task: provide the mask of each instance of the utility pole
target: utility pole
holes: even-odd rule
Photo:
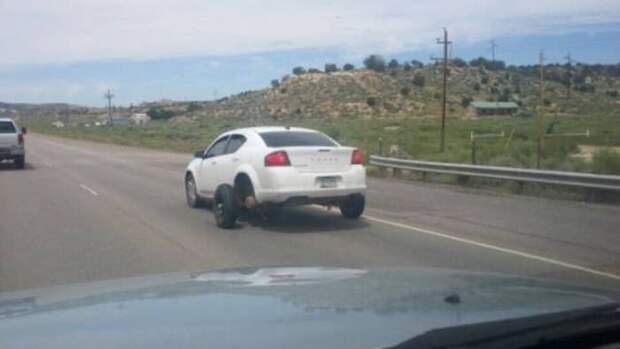
[[[567,80],[567,99],[571,99],[570,98],[572,79],[572,64],[573,60],[572,60],[570,52],[564,57],[567,61],[568,65],[568,70],[567,75],[568,73]]]
[[[108,110],[109,124],[111,127],[112,123],[112,109],[111,102],[113,97],[114,99],[114,94],[111,93],[110,89],[108,89],[104,96],[105,100],[106,98],[108,102]]]
[[[493,40],[489,43],[491,44],[492,58],[492,63],[495,63],[496,49],[499,45]]]
[[[446,118],[447,96],[447,86],[448,64],[448,45],[453,44],[448,39],[448,32],[445,27],[443,30],[444,35],[443,40],[437,38],[437,44],[443,45],[443,85],[442,108],[441,133],[440,136],[440,152],[444,152],[445,148],[445,128]]]
[[[544,95],[544,54],[542,50],[539,55],[540,73],[540,83],[539,96],[538,119],[538,131],[537,154],[537,169],[540,169],[541,165],[541,157],[543,149],[543,117]]]

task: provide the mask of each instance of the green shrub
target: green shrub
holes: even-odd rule
[[[303,67],[299,66],[294,68],[293,67],[292,73],[299,76],[306,73],[306,71]]]
[[[169,119],[175,116],[175,112],[159,107],[152,107],[147,111],[147,115],[153,119],[153,120],[164,119]]]
[[[395,59],[393,59],[389,61],[388,66],[391,69],[397,69],[399,66],[399,62]]]
[[[381,72],[385,71],[386,67],[385,58],[384,60],[383,56],[377,54],[373,54],[365,58],[363,62],[366,68],[372,70],[379,72]]]
[[[605,174],[613,174],[617,175],[620,174],[620,154],[614,151],[606,150],[600,150],[594,154],[592,164],[592,170],[594,173]]]
[[[336,64],[330,63],[326,63],[324,69],[325,73],[330,73],[337,72],[338,70],[338,68]]]
[[[413,84],[416,86],[420,87],[424,87],[425,83],[425,76],[420,73],[416,73],[413,80]]]

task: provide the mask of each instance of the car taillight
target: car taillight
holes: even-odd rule
[[[19,133],[21,134],[18,134],[18,142],[21,146],[24,142],[24,138],[23,134]]]
[[[363,164],[363,160],[364,160],[362,152],[358,149],[354,149],[352,155],[351,160],[351,164]]]
[[[290,162],[287,153],[284,151],[276,151],[265,156],[264,163],[266,167],[277,166],[290,166]]]

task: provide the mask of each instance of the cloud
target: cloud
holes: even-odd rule
[[[204,0],[171,1],[163,0],[95,0],[89,1],[67,0],[44,1],[34,0],[0,1],[0,46],[6,48],[0,56],[0,67],[28,64],[66,63],[97,60],[123,59],[140,60],[176,57],[227,55],[283,50],[337,47],[353,53],[375,51],[389,53],[431,47],[443,26],[449,27],[453,39],[463,43],[481,41],[500,36],[539,33],[562,33],[581,25],[620,23],[620,3],[616,0],[549,0],[495,1],[451,0],[418,1],[406,0],[363,1],[345,0],[282,1],[266,0],[236,0],[226,1]]]
[[[80,102],[85,96],[89,96],[94,93],[103,100],[103,94],[108,88],[113,89],[118,87],[117,83],[101,81],[89,81],[89,82],[58,79],[42,79],[40,80],[31,80],[20,82],[11,81],[0,83],[0,98],[8,101],[21,102],[28,102],[32,101],[45,102],[51,102],[59,100],[73,102]]]

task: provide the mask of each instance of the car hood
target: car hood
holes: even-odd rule
[[[433,329],[561,311],[608,303],[616,299],[611,291],[595,290],[542,280],[495,274],[429,269],[360,269],[303,267],[299,268],[252,268],[186,273],[179,273],[0,294],[0,348],[78,348],[89,347],[174,348],[194,347],[314,348],[376,348],[395,344]]]

